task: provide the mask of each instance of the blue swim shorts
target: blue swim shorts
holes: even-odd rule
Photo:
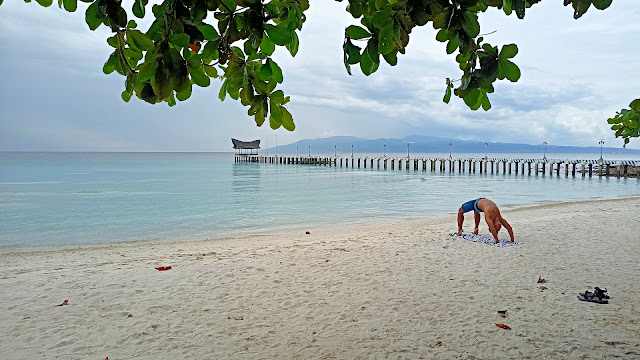
[[[485,199],[483,198],[479,198],[477,199],[468,201],[462,205],[462,209],[464,213],[468,212],[473,210],[477,212],[484,212],[477,207],[477,202],[482,199]]]

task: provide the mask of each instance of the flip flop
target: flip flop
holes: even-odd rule
[[[577,296],[577,298],[582,301],[593,302],[601,304],[608,304],[608,300],[603,298],[599,298],[594,296],[588,297],[582,296],[584,295],[581,295]]]

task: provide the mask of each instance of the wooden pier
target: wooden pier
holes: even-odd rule
[[[318,157],[312,156],[262,155],[248,156],[235,156],[235,162],[246,162],[305,165],[319,165],[350,168],[379,169],[386,170],[427,171],[447,173],[509,174],[522,175],[577,176],[590,176],[640,177],[640,161],[626,160],[579,160],[543,159],[463,158],[387,157],[354,157],[348,156]]]

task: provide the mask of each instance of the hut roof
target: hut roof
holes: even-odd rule
[[[236,149],[260,149],[260,140],[256,140],[248,142],[246,142],[235,139],[232,138],[233,148]]]

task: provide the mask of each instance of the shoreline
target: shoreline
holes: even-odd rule
[[[254,236],[238,239],[153,244],[0,255],[0,301],[6,308],[0,315],[5,334],[0,340],[0,351],[8,360],[31,358],[189,359],[445,358],[631,358],[640,356],[640,312],[636,301],[640,297],[639,240],[632,235],[640,233],[640,197],[541,205],[503,211],[522,246],[500,248],[448,236],[456,227],[455,215],[431,220],[411,220],[323,230]],[[576,295],[596,286],[609,289],[610,303],[605,305],[578,301]],[[546,278],[545,289],[539,290],[538,277]],[[480,234],[488,234],[487,225],[480,222]],[[508,318],[501,318],[496,311],[508,310]],[[465,218],[466,230],[474,219],[472,215]],[[160,266],[172,266],[170,271],[156,271]],[[507,324],[512,330],[497,328],[498,323]]]
[[[326,233],[336,231],[349,231],[359,230],[363,227],[369,228],[399,225],[414,226],[425,221],[434,222],[452,222],[452,231],[456,230],[455,217],[457,213],[457,208],[448,213],[443,213],[424,216],[415,216],[403,218],[387,218],[383,219],[354,221],[350,224],[337,224],[338,230],[336,228],[336,224],[304,227],[303,225],[297,226],[292,230],[257,233],[240,236],[225,236],[217,238],[210,238],[179,240],[144,240],[103,243],[92,246],[85,244],[78,246],[71,246],[63,245],[46,248],[38,247],[21,250],[12,250],[6,251],[0,248],[0,259],[6,255],[10,256],[24,254],[42,254],[72,251],[101,250],[112,249],[121,247],[132,248],[190,243],[225,241],[247,241],[259,238],[282,236],[291,237],[311,230]],[[504,214],[535,209],[552,208],[556,206],[575,204],[590,204],[596,202],[605,202],[640,199],[640,196],[628,196],[616,198],[595,199],[568,201],[548,202],[537,204],[512,207],[501,207],[501,212]],[[470,221],[465,220],[466,228]]]

